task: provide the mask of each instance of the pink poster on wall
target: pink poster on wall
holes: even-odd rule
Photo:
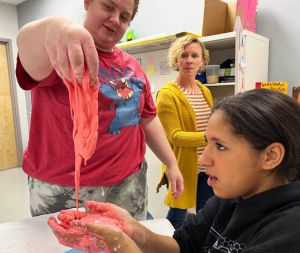
[[[255,32],[256,28],[256,24],[255,21],[257,10],[258,0],[237,0],[237,9],[236,16],[240,16],[241,18],[243,29],[249,30],[250,31]]]

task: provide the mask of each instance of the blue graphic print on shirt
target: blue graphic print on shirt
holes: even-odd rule
[[[143,80],[135,77],[125,77],[118,79],[112,80],[99,86],[99,91],[103,93],[107,97],[112,99],[111,105],[111,109],[115,111],[115,116],[111,122],[109,129],[109,133],[114,134],[120,134],[120,128],[127,126],[138,125],[141,115],[140,116],[139,105],[140,95],[142,94],[143,86]]]

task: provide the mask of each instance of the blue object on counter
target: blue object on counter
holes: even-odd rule
[[[73,249],[68,250],[64,252],[66,253],[85,253],[85,252]],[[102,251],[100,252],[98,253],[106,253]]]
[[[198,73],[196,74],[196,78],[195,79],[199,81],[203,84],[207,83],[206,82],[206,72],[201,72],[203,73]]]
[[[65,253],[85,253],[82,251],[80,251],[72,249],[70,250],[65,251]]]

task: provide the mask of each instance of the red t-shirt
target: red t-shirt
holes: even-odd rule
[[[115,47],[114,52],[110,53],[99,51],[99,94],[98,98],[99,106],[98,110],[99,118],[98,138],[95,153],[81,168],[81,186],[105,186],[118,184],[128,176],[138,171],[144,158],[146,146],[144,132],[139,122],[141,117],[148,118],[155,117],[156,113],[155,105],[151,94],[149,82],[137,61],[131,56]],[[33,177],[47,182],[56,184],[74,186],[74,145],[72,136],[73,122],[71,118],[71,113],[67,88],[54,70],[44,81],[36,82],[26,73],[18,57],[17,62],[16,74],[20,87],[26,90],[31,90],[31,98],[32,106],[30,130],[28,146],[24,153],[22,167],[27,174]]]

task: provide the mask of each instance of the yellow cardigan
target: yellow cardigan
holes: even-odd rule
[[[167,206],[184,209],[196,207],[197,179],[197,147],[206,145],[204,138],[205,132],[197,132],[196,127],[196,119],[195,114],[189,102],[184,94],[174,82],[169,82],[159,90],[157,94],[157,98],[156,102],[157,106],[157,114],[164,128],[167,138],[176,157],[179,167],[184,179],[184,191],[182,195],[179,199],[175,199],[172,195],[170,185],[164,202]],[[213,106],[213,99],[210,90],[198,81],[196,79],[195,81],[202,91],[204,97],[212,109]],[[162,166],[161,178],[157,188],[157,192],[161,186],[166,183],[165,176],[166,167],[163,163]]]

